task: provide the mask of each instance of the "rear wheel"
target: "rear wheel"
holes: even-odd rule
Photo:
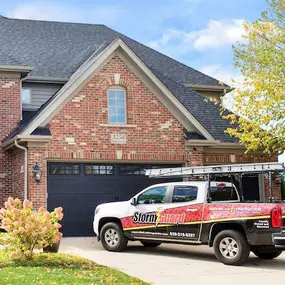
[[[241,265],[249,258],[250,248],[244,236],[240,232],[232,230],[225,230],[216,235],[213,245],[215,255],[218,260],[227,265],[234,265],[236,266]]]
[[[282,251],[265,252],[260,252],[259,250],[255,249],[256,250],[252,250],[252,251],[257,257],[261,259],[270,260],[274,259],[278,257],[282,254]]]
[[[127,245],[128,241],[128,240],[124,235],[122,228],[118,223],[111,222],[104,225],[101,230],[100,235],[101,242],[103,246],[106,250],[116,252],[123,251]]]
[[[141,241],[141,244],[146,247],[153,247],[151,248],[157,247],[162,244],[159,242],[155,242]]]

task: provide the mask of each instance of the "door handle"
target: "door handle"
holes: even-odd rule
[[[199,210],[197,209],[193,208],[195,209],[189,208],[185,211],[190,212],[197,212]]]

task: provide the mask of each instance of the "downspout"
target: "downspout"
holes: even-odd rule
[[[25,201],[28,197],[28,152],[27,148],[24,147],[18,144],[17,140],[16,139],[14,143],[16,147],[25,151],[24,169],[24,199]]]

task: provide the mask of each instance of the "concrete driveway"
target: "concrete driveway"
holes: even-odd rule
[[[129,242],[129,246],[124,252],[116,253],[105,251],[95,238],[63,238],[60,248],[60,252],[75,254],[86,258],[95,261],[96,263],[116,268],[126,273],[157,285],[190,284],[200,285],[204,284],[219,285],[238,285],[257,284],[261,285],[276,284],[283,284],[285,279],[285,253],[275,260],[271,261],[264,261],[257,259],[253,254],[245,266],[237,267],[225,266],[216,260],[212,250],[205,246],[172,245],[168,244],[162,245],[158,248],[150,249],[145,248],[137,242]]]

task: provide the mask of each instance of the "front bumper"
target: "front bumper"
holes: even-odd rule
[[[285,250],[285,231],[281,231],[283,232],[277,233],[272,234],[273,245],[277,248],[283,249],[282,248]]]

